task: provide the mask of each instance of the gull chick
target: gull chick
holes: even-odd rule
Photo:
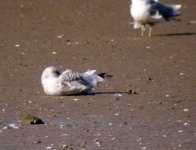
[[[151,36],[152,26],[158,23],[166,21],[175,20],[177,16],[181,15],[180,14],[179,10],[181,7],[181,5],[180,4],[176,5],[172,5],[164,4],[157,1],[159,0],[132,0],[132,4],[130,7],[130,12],[134,20],[134,29],[141,28],[141,35],[142,37],[146,26],[149,26],[149,36]]]
[[[47,67],[43,72],[41,77],[41,81],[44,92],[48,95],[62,95],[60,96],[67,95],[73,95],[87,93],[91,92],[93,88],[98,84],[96,83],[102,82],[105,80],[100,76],[96,74],[95,73],[96,70],[89,70],[83,73],[73,72],[72,70],[68,69],[64,70],[66,71],[61,72],[58,68],[51,66],[52,67]]]

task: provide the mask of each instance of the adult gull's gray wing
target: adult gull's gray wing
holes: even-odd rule
[[[167,21],[171,20],[172,18],[180,15],[179,11],[178,13],[175,7],[179,7],[176,5],[167,5],[157,2],[156,2],[152,0],[149,1],[151,7],[150,8],[150,15],[152,16],[156,16],[157,14],[161,16],[161,17]]]

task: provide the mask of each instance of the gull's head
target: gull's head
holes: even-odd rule
[[[58,68],[57,68],[53,66],[49,66],[51,67],[47,67],[43,72],[42,75],[42,79],[50,78],[54,77],[52,78],[58,77],[61,73]]]

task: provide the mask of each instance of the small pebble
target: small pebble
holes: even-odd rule
[[[110,126],[113,124],[111,123],[107,124]]]
[[[60,39],[63,38],[64,35],[62,34],[63,35],[59,35],[56,37]]]
[[[6,125],[5,127],[1,128],[4,130],[8,128]]]
[[[67,42],[67,45],[71,45],[71,42]]]
[[[166,136],[168,135],[163,135],[164,138],[168,137]]]
[[[135,141],[141,141],[141,138],[140,138]]]
[[[97,139],[94,140],[94,141],[96,145],[100,147],[101,146],[101,142]]]
[[[15,47],[20,47],[20,44],[16,44]]]
[[[182,133],[183,133],[183,130],[180,130],[177,132]]]
[[[58,53],[54,51],[53,50],[52,54],[55,55]]]
[[[36,144],[40,144],[41,142],[42,141],[37,140],[32,143]]]
[[[142,150],[146,150],[148,148],[146,147],[141,147]]]
[[[51,149],[53,147],[46,147],[46,149]]]
[[[73,99],[74,101],[78,101],[78,99]]]
[[[179,73],[182,77],[185,73],[182,72]]]
[[[101,143],[98,141],[94,143],[97,145],[99,145]]]
[[[185,108],[184,111],[184,112],[188,112],[190,110]]]
[[[99,133],[95,134],[98,136],[101,136],[101,134]]]
[[[63,147],[61,148],[67,148],[69,147],[65,144],[61,146]]]
[[[171,59],[173,59],[173,56],[168,57]]]
[[[114,136],[111,140],[112,140],[112,141],[116,139]]]
[[[167,98],[171,96],[168,94],[166,94],[165,97],[167,97]]]
[[[30,104],[33,102],[29,100],[30,101],[26,101]]]
[[[68,134],[61,134],[61,136],[68,136]]]
[[[116,113],[115,116],[119,116],[119,113]]]
[[[191,24],[196,24],[196,21],[194,20],[188,22]]]
[[[118,93],[113,95],[116,97],[121,97],[123,95],[119,93]]]
[[[190,123],[186,122],[185,121],[184,126],[190,126]]]
[[[177,120],[176,122],[178,123],[182,123],[182,120]]]
[[[146,49],[151,49],[151,46],[146,46]]]

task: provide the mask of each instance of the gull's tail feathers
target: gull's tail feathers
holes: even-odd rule
[[[99,73],[98,76],[102,77],[103,79],[107,78],[105,79],[109,78],[112,78],[114,76],[110,74],[108,74],[104,72],[105,73]]]
[[[179,16],[181,14],[179,10],[182,6],[181,4],[176,4],[178,5],[171,5],[171,6],[173,9],[173,16]]]
[[[97,83],[102,82],[104,82],[104,78],[103,78],[100,76],[96,74],[95,75],[96,70],[87,70],[84,74],[83,72],[83,77],[85,81],[86,81],[93,86],[93,87],[97,85]]]

